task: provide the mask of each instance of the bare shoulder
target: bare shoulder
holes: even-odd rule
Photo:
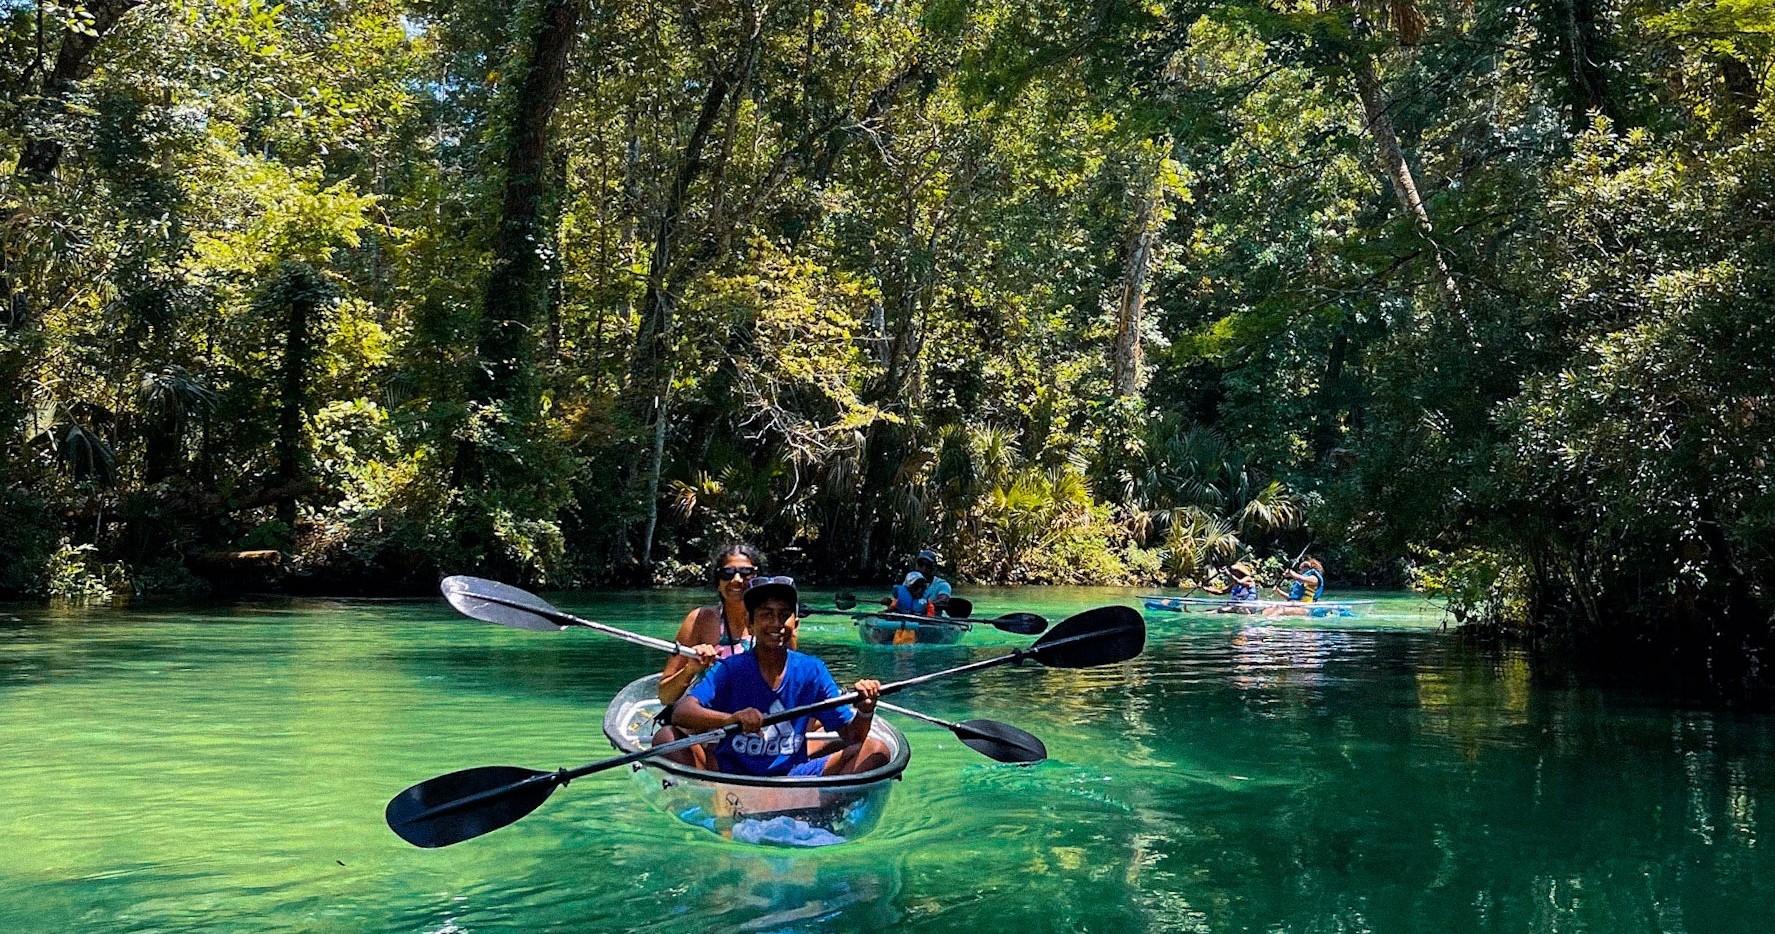
[[[719,638],[719,618],[718,609],[713,606],[699,606],[689,611],[680,626],[677,637],[679,644],[690,645],[710,643]]]

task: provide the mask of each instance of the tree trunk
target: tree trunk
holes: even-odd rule
[[[484,375],[478,401],[513,403],[514,414],[528,420],[534,413],[534,329],[546,312],[551,263],[546,257],[555,237],[546,203],[550,190],[549,151],[551,120],[564,84],[567,59],[580,19],[583,0],[544,0],[512,116],[511,140],[504,167],[505,179],[501,213],[484,300],[479,347]]]
[[[1568,107],[1569,125],[1574,133],[1587,129],[1593,115],[1600,114],[1619,124],[1619,116],[1612,104],[1605,68],[1606,60],[1598,22],[1602,15],[1601,0],[1552,0],[1549,13],[1554,19],[1558,42],[1555,60],[1564,80],[1561,84]]]
[[[1729,138],[1737,138],[1756,128],[1760,122],[1757,112],[1760,101],[1759,83],[1756,76],[1743,60],[1731,55],[1722,55],[1719,64],[1725,91],[1725,104],[1721,118],[1722,129]]]
[[[1344,404],[1343,373],[1350,343],[1348,333],[1340,327],[1332,341],[1327,355],[1326,366],[1319,388],[1313,436],[1313,451],[1315,460],[1323,460],[1335,449],[1339,440],[1338,419]]]
[[[647,514],[640,558],[643,568],[652,566],[652,548],[658,522],[659,481],[662,473],[668,398],[675,370],[671,344],[675,298],[669,290],[678,241],[678,228],[688,205],[689,190],[704,168],[703,152],[731,85],[727,73],[718,73],[709,83],[698,118],[686,143],[684,153],[656,226],[640,323],[628,374],[629,401],[627,407],[633,423],[651,425],[651,441],[642,475]]]
[[[306,264],[291,262],[280,266],[262,304],[263,310],[270,314],[280,304],[285,314],[285,343],[281,365],[276,449],[277,461],[276,485],[286,491],[277,500],[277,519],[293,532],[296,520],[296,493],[303,475],[303,424],[307,413],[309,372],[315,355],[313,335],[321,305],[329,293],[328,282],[315,270]]]
[[[1112,346],[1112,393],[1119,398],[1137,395],[1143,384],[1143,352],[1141,337],[1149,271],[1154,244],[1162,219],[1160,204],[1162,193],[1161,172],[1155,169],[1146,180],[1124,250],[1121,293],[1117,308],[1116,331]]]
[[[740,111],[754,67],[759,47],[757,28],[751,34],[742,55],[721,139],[719,158],[715,162],[710,174],[710,228],[717,238],[715,253],[723,256],[731,247],[732,228],[728,222],[727,210],[726,169],[730,161],[738,130]]]
[[[467,392],[471,402],[503,405],[520,434],[536,415],[540,390],[535,375],[535,328],[547,308],[550,265],[543,255],[553,241],[552,214],[546,210],[550,182],[548,157],[552,117],[564,82],[566,62],[577,28],[584,0],[542,0],[510,116],[508,147],[504,155],[502,203],[477,335],[478,365]],[[479,486],[491,473],[477,445],[465,439],[458,443],[451,481],[453,486]]]
[[[1711,578],[1724,581],[1723,593],[1715,612],[1708,614],[1714,629],[1701,637],[1706,643],[1707,665],[1719,686],[1732,690],[1741,690],[1760,682],[1764,656],[1770,650],[1771,634],[1768,614],[1762,608],[1755,583],[1740,567],[1731,542],[1714,508],[1715,498],[1708,489],[1700,492],[1696,529],[1707,551]]]
[[[1464,318],[1464,302],[1446,255],[1436,239],[1433,224],[1396,134],[1387,103],[1374,67],[1373,59],[1363,51],[1352,54],[1351,68],[1365,116],[1365,125],[1375,140],[1381,170],[1390,183],[1402,207],[1411,219],[1418,233],[1430,245],[1438,286],[1453,313]]]

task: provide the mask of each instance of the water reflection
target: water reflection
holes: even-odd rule
[[[759,856],[734,860],[729,866],[704,878],[673,904],[673,912],[697,919],[704,930],[746,932],[820,932],[836,930],[877,930],[892,927],[900,916],[894,905],[901,888],[901,874],[897,864],[861,865],[851,862],[832,865],[817,858]]]
[[[1231,639],[1233,658],[1231,683],[1240,688],[1257,689],[1281,687],[1311,688],[1324,682],[1326,664],[1352,644],[1352,634],[1347,632],[1310,630],[1288,627],[1254,625],[1240,630]]]

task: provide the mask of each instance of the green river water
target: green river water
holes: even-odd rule
[[[1045,739],[1052,758],[1034,769],[994,765],[936,727],[900,720],[914,757],[877,831],[860,841],[813,851],[760,850],[722,841],[644,806],[622,771],[579,780],[516,825],[444,850],[412,849],[384,827],[383,805],[407,784],[474,765],[573,766],[610,755],[598,723],[608,697],[664,658],[593,632],[529,633],[464,620],[440,602],[259,600],[202,608],[0,608],[0,931],[970,931],[1236,931],[1763,932],[1775,913],[1775,871],[1761,802],[1775,794],[1775,750],[1769,717],[1685,708],[1657,698],[1536,678],[1525,659],[1468,648],[1440,630],[1436,609],[1394,593],[1363,619],[1273,621],[1150,613],[1147,652],[1133,663],[1081,672],[1010,666],[919,687],[894,699],[940,717],[1004,719]],[[1026,640],[987,630],[951,647],[867,648],[840,618],[806,620],[801,647],[826,659],[842,683],[863,675],[892,680],[993,655]],[[558,605],[602,621],[664,637],[702,593],[666,592],[556,595]],[[982,615],[1023,608],[1058,618],[1107,601],[1138,606],[1134,590],[968,590]]]

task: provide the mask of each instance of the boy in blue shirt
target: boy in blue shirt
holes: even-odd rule
[[[854,707],[843,706],[768,727],[762,723],[768,714],[829,699],[843,694],[822,660],[789,648],[797,621],[798,593],[790,577],[753,578],[743,598],[755,642],[753,650],[721,660],[675,706],[671,719],[677,731],[688,735],[739,723],[744,731],[721,741],[714,749],[700,745],[672,757],[695,768],[757,776],[853,774],[886,765],[890,757],[887,747],[869,735],[881,682],[865,678],[852,688],[862,696]],[[840,740],[810,752],[807,745],[808,723],[816,718]]]

